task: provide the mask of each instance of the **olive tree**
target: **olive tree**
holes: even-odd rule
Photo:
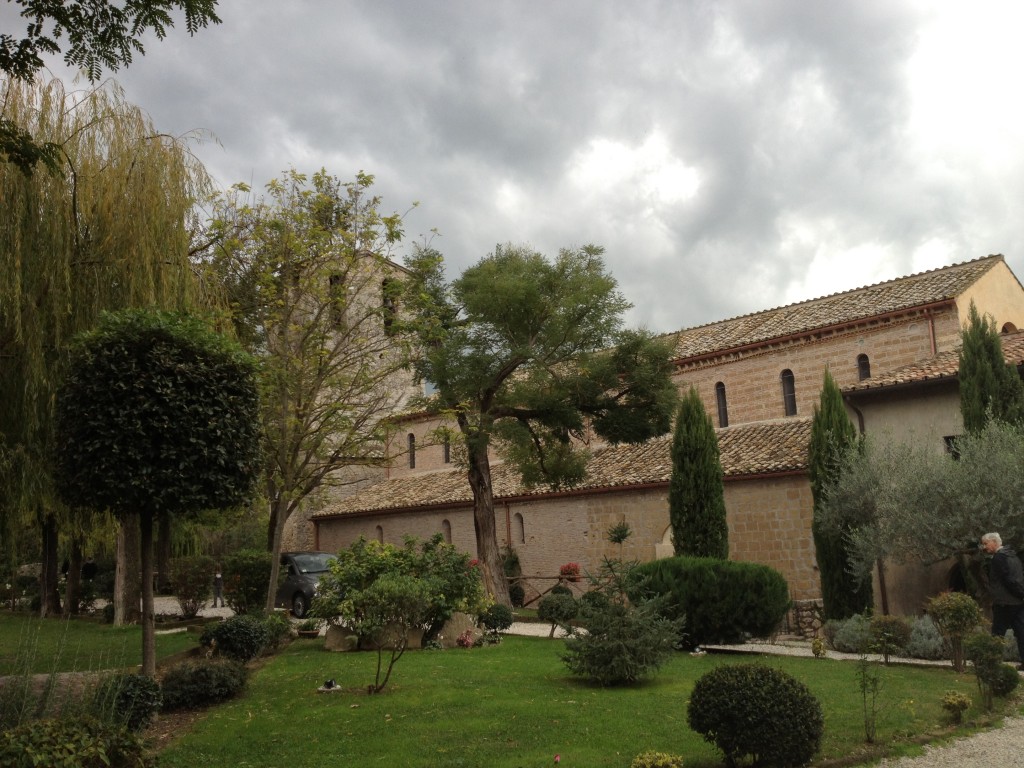
[[[155,648],[153,594],[153,524],[158,518],[237,506],[249,497],[260,470],[258,396],[254,361],[234,344],[196,319],[168,313],[136,310],[104,315],[98,328],[82,335],[72,348],[67,378],[58,392],[56,469],[57,489],[68,505],[83,509],[110,510],[119,516],[136,512],[140,517],[142,576],[143,675],[155,674]]]

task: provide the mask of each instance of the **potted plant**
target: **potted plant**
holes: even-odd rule
[[[296,629],[299,637],[318,637],[321,629],[321,620],[317,618],[307,618],[297,624]]]

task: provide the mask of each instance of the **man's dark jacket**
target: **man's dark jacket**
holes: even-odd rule
[[[1024,604],[1024,568],[1014,549],[1003,545],[993,556],[989,571],[990,575],[989,583],[993,605],[1019,605]]]

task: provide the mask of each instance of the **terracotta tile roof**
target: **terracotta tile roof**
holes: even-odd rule
[[[843,393],[857,393],[866,391],[954,378],[958,376],[959,358],[959,347],[925,360],[906,365],[843,388]],[[1024,366],[1024,330],[1000,336],[1001,344],[1006,362],[1019,367]]]
[[[1000,254],[985,257],[823,297],[683,330],[676,333],[675,359],[681,359],[714,353],[846,323],[955,298],[1003,259]]]
[[[726,478],[806,470],[811,419],[789,419],[740,425],[717,431],[724,474]],[[468,505],[472,503],[472,495],[463,470],[451,470],[411,475],[378,483],[324,508],[313,515],[314,520],[350,514],[431,506]],[[597,449],[591,459],[585,481],[568,492],[575,493],[653,484],[666,484],[671,477],[670,436],[663,436],[638,445],[609,446]],[[526,496],[542,496],[556,492],[549,487],[525,488],[513,471],[500,463],[491,466],[495,500]]]

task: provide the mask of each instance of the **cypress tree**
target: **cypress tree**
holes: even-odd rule
[[[1009,423],[1020,423],[1024,418],[1024,384],[1014,367],[1006,364],[998,334],[991,316],[981,316],[972,300],[969,309],[968,323],[961,332],[962,345],[959,357],[959,381],[962,415],[965,431],[971,434],[980,432],[990,418]]]
[[[814,505],[812,528],[826,619],[842,619],[865,611],[872,606],[872,585],[870,579],[862,579],[859,584],[848,568],[850,561],[849,542],[850,524],[828,525],[823,522],[821,513],[825,498],[825,490],[841,471],[843,455],[857,442],[856,431],[844,408],[840,389],[826,368],[819,404],[814,410],[809,451],[809,473]]]
[[[728,533],[724,499],[723,476],[717,439],[712,422],[695,389],[691,388],[679,407],[671,449],[673,467],[669,491],[669,510],[673,536],[675,554],[726,559],[728,555]]]

